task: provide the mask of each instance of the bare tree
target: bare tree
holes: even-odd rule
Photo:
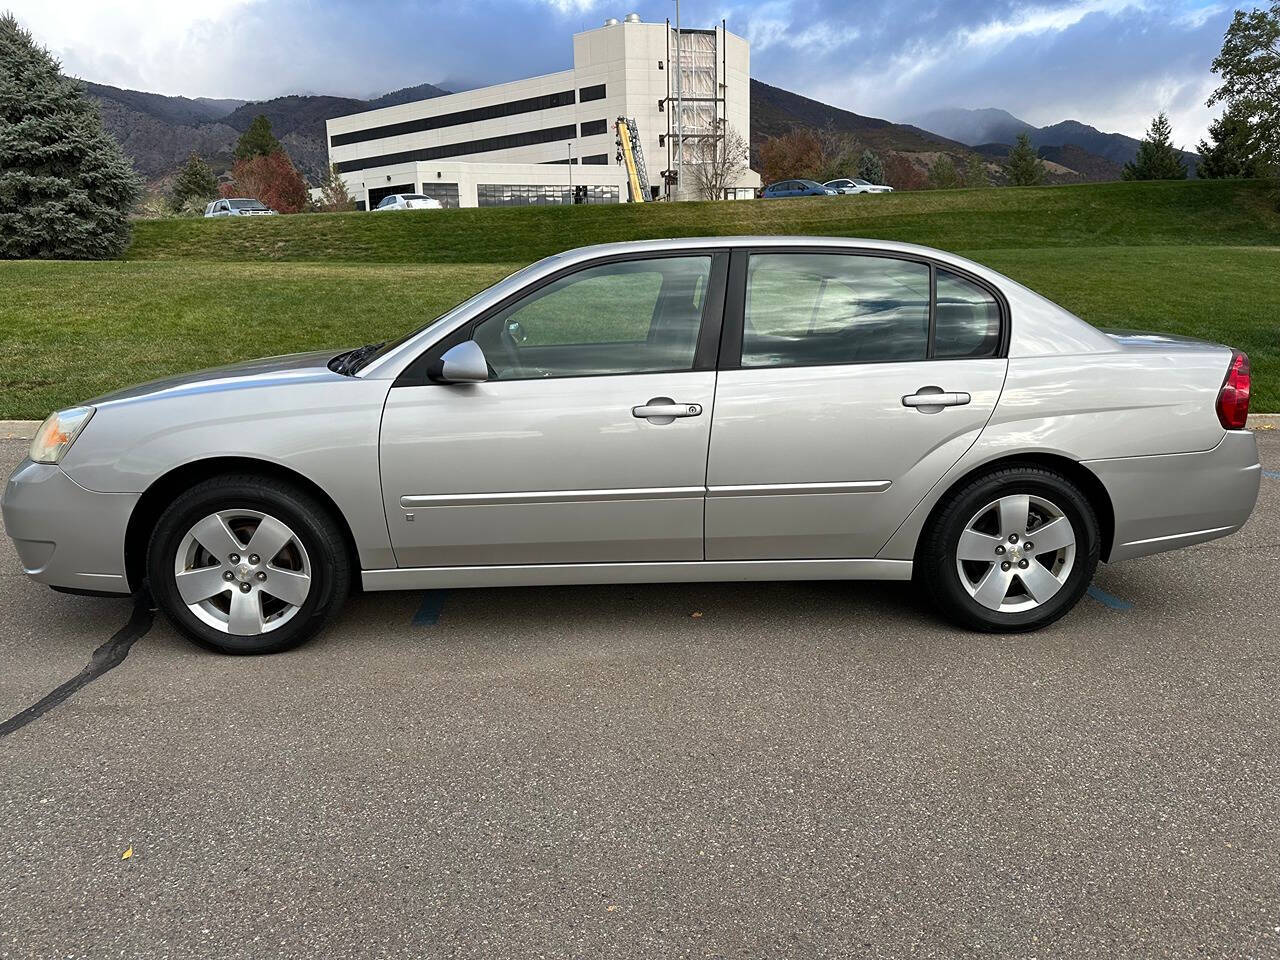
[[[705,141],[698,157],[699,162],[689,165],[693,191],[699,199],[713,200],[724,198],[726,189],[737,181],[742,173],[746,170],[749,157],[749,148],[744,138],[732,127],[721,121],[717,121],[718,129],[723,130],[723,136]]]

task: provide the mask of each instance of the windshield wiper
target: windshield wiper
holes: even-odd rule
[[[365,345],[340,355],[331,362],[330,367],[333,371],[342,375],[349,376],[357,372],[366,360],[384,346],[386,341]]]

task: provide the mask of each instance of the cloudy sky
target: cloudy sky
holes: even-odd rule
[[[752,42],[752,73],[758,79],[864,114],[905,121],[937,106],[1001,107],[1039,126],[1070,118],[1138,137],[1158,109],[1170,112],[1178,142],[1192,147],[1213,115],[1203,104],[1215,83],[1209,69],[1236,3],[1205,0],[859,0],[683,0],[680,14],[685,25],[708,26],[722,19]],[[423,82],[478,85],[550,72],[571,66],[571,33],[634,10],[650,21],[675,16],[672,0],[452,0],[204,0],[189,4],[174,0],[0,0],[75,74],[89,80],[168,94],[263,99],[287,93],[328,93],[364,97]]]

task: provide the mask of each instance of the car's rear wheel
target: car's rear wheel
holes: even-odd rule
[[[192,640],[226,653],[245,654],[275,653],[295,647],[315,634],[340,609],[350,586],[351,566],[340,530],[330,512],[312,497],[290,485],[271,479],[247,475],[215,477],[194,487],[176,499],[160,517],[150,541],[146,566],[152,593],[172,622]]]
[[[1044,627],[1068,612],[1085,592],[1095,572],[1100,548],[1097,518],[1088,498],[1065,476],[1037,465],[1005,467],[978,478],[952,494],[936,511],[923,534],[917,557],[917,579],[922,582],[943,614],[956,623],[977,630],[997,632],[1029,631]]]

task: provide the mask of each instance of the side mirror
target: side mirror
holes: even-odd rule
[[[480,383],[488,380],[488,363],[480,346],[474,340],[467,340],[450,348],[430,367],[429,374],[431,380],[443,383]]]

